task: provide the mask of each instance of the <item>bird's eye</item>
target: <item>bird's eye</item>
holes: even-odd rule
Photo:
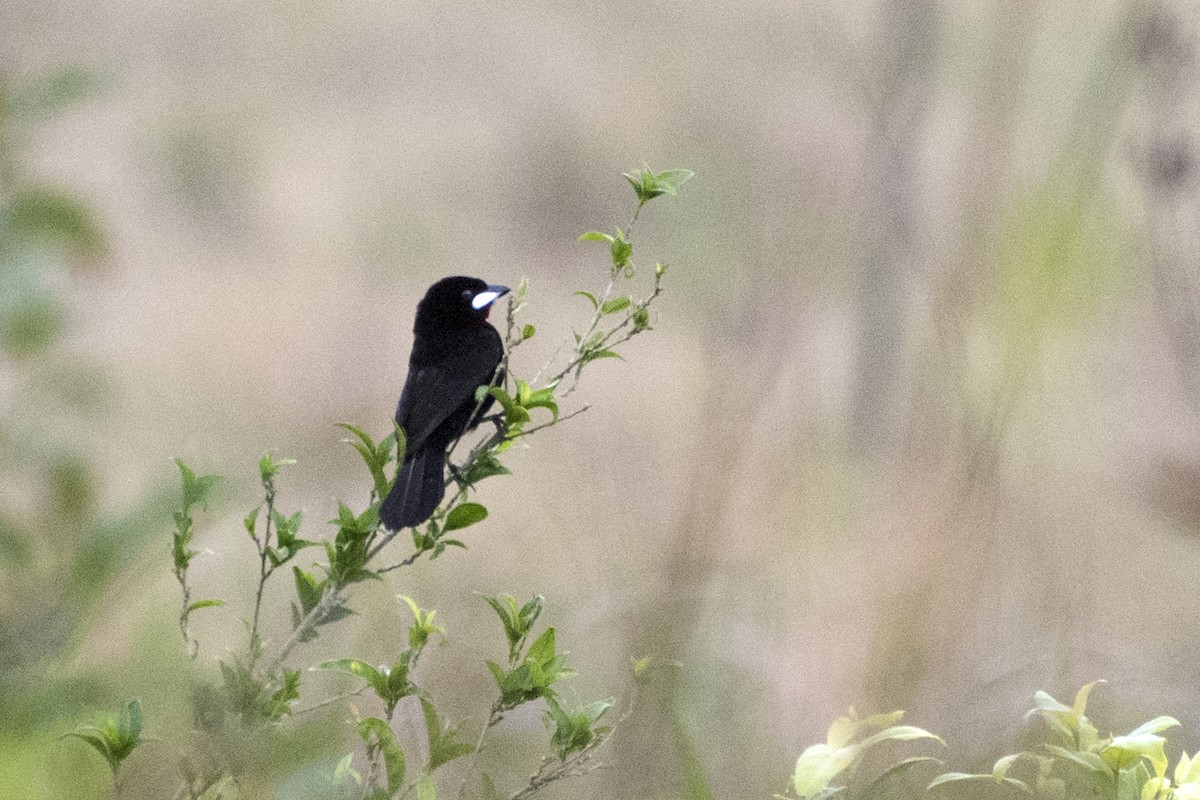
[[[469,302],[473,299],[473,292],[468,289],[462,292],[462,297]]]

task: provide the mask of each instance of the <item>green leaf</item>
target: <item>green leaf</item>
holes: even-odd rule
[[[554,396],[555,386],[556,385],[552,384],[531,392],[527,400],[524,404],[528,409],[537,408],[544,408],[551,411],[552,415],[552,422],[557,422],[559,414],[559,409]]]
[[[268,452],[261,457],[259,464],[260,478],[264,482],[270,481],[278,472],[280,467],[285,466],[293,465],[297,463],[295,459],[285,458],[275,459],[273,455]]]
[[[586,363],[605,358],[615,358],[623,360],[621,356],[614,351],[606,349],[602,349],[586,352],[581,358],[581,363]]]
[[[464,482],[468,484],[475,484],[487,477],[511,474],[509,470],[493,455],[485,452],[480,454],[462,473]]]
[[[1136,735],[1115,736],[1109,745],[1101,751],[1100,757],[1108,766],[1115,770],[1131,766],[1141,757],[1150,761],[1157,775],[1165,775],[1168,761],[1164,751],[1165,737],[1150,733],[1143,733]]]
[[[695,173],[684,169],[673,169],[655,173],[647,167],[643,167],[640,172],[632,172],[623,174],[634,190],[639,200],[639,207],[643,205],[656,197],[666,194],[674,196],[680,186],[692,177]]]
[[[182,482],[182,506],[185,514],[196,504],[206,509],[208,499],[214,487],[220,478],[214,475],[197,476],[181,459],[174,459],[180,471]]]
[[[531,324],[525,324],[522,329],[522,341],[533,338],[536,332],[535,326]]]
[[[612,705],[607,701],[597,701],[575,712],[565,712],[552,695],[546,695],[547,721],[553,724],[551,744],[560,760],[564,760],[571,754],[582,750],[598,742],[606,729],[596,728],[595,724]]]
[[[628,307],[632,304],[632,299],[627,296],[609,299],[601,306],[600,311],[602,315],[606,315],[615,313]]]
[[[471,744],[457,740],[457,728],[451,726],[440,718],[430,701],[423,696],[420,700],[426,728],[429,756],[425,769],[428,774],[448,762],[473,752],[475,747]]]
[[[35,296],[17,300],[0,317],[0,347],[9,354],[17,357],[30,356],[44,351],[57,341],[66,329],[67,311],[61,302],[49,296]]]
[[[626,268],[629,263],[633,251],[633,247],[632,243],[626,241],[622,232],[619,229],[617,235],[613,240],[611,246],[611,256],[614,269],[618,270]]]
[[[102,228],[92,211],[70,194],[51,187],[26,187],[18,190],[8,201],[5,217],[6,227],[13,234],[34,242],[48,242],[52,245],[69,249],[90,260],[101,260],[107,257],[108,249]]]
[[[583,234],[579,237],[579,241],[601,241],[611,243],[613,242],[615,237],[608,234],[596,231],[591,231]],[[576,292],[576,294],[581,294],[588,296],[587,292]]]
[[[1055,745],[1043,745],[1045,750],[1064,760],[1072,762],[1082,767],[1089,772],[1105,775],[1113,774],[1113,772],[1101,757],[1095,753],[1074,751]]]
[[[1034,795],[1033,791],[1025,782],[1012,778],[995,779],[992,775],[952,772],[939,775],[932,780],[926,788],[927,792],[938,786],[954,782],[965,781],[985,781],[995,783],[1004,783],[1017,789],[1028,795]]]
[[[671,169],[655,174],[655,180],[657,188],[669,195],[675,196],[679,187],[689,180],[694,176],[695,172],[685,169]]]
[[[940,766],[943,762],[938,759],[926,756],[906,758],[892,765],[868,784],[864,789],[861,795],[862,800],[869,800],[875,797],[887,797],[882,791],[887,783],[908,771],[915,766],[923,764],[931,764]]]
[[[1195,758],[1190,758],[1186,752],[1182,752],[1174,773],[1175,782],[1181,787],[1186,784],[1200,784],[1200,754]],[[1195,787],[1200,789],[1200,786]]]
[[[257,518],[262,506],[253,508],[243,521],[243,526],[251,538],[256,538],[256,533],[255,531]]]
[[[931,739],[945,746],[944,741],[936,735],[917,727],[904,725],[889,727],[863,740],[860,745],[864,751],[884,741],[906,741],[918,739]]]
[[[115,775],[122,762],[141,744],[142,716],[140,701],[133,699],[119,717],[109,716],[94,725],[83,725],[67,735],[76,737],[86,742],[95,749],[106,761]]]
[[[834,777],[852,764],[858,756],[860,751],[857,747],[832,748],[826,744],[817,744],[806,749],[797,760],[792,777],[792,788],[796,795],[802,798],[808,798],[827,788]]]
[[[219,607],[225,605],[224,600],[214,599],[206,599],[193,602],[188,606],[186,610],[189,615],[194,610],[211,607]]]
[[[369,716],[358,723],[358,733],[368,748],[368,754],[372,757],[376,754],[382,756],[386,777],[387,791],[392,795],[402,791],[405,773],[405,756],[397,742],[393,731],[385,720]]]
[[[1143,724],[1128,734],[1129,737],[1138,737],[1145,734],[1159,734],[1168,729],[1181,726],[1180,722],[1174,718],[1169,716],[1159,716]]]
[[[436,785],[430,775],[426,774],[422,774],[417,783],[417,800],[436,800]]]
[[[379,497],[385,497],[391,487],[383,469],[390,459],[390,449],[402,434],[398,428],[377,445],[369,435],[359,427],[349,423],[339,422],[334,425],[354,434],[357,439],[342,439],[341,441],[350,445],[357,451],[372,476],[374,494]]]
[[[379,672],[374,666],[357,659],[328,660],[309,669],[315,670],[338,671],[347,673],[363,679],[379,693],[386,692],[386,676]]]
[[[1091,682],[1081,687],[1078,691],[1073,706],[1073,710],[1077,715],[1082,716],[1085,714],[1087,702],[1091,692],[1095,686],[1101,683],[1106,683],[1102,680]]]
[[[545,662],[553,659],[556,654],[556,635],[554,627],[548,627],[534,642],[530,647],[526,657],[526,661]]]
[[[462,529],[480,522],[486,518],[488,514],[487,509],[479,503],[467,502],[457,506],[450,511],[443,527],[443,532],[447,532]]]
[[[325,581],[318,579],[310,573],[305,572],[298,567],[293,567],[293,571],[297,593],[304,614],[311,612],[321,600],[325,589]]]
[[[78,65],[70,65],[12,86],[11,107],[14,114],[25,116],[34,121],[47,119],[86,99],[95,95],[104,87],[105,82],[102,75]]]

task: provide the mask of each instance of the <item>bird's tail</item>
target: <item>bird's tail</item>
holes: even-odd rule
[[[441,454],[423,448],[405,461],[397,476],[392,488],[380,507],[380,522],[389,529],[395,531],[421,524],[430,517],[444,496],[443,461]]]

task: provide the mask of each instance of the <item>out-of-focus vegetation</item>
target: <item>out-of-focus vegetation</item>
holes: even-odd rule
[[[632,655],[652,653],[680,665],[647,691],[613,743],[615,764],[571,788],[588,797],[766,797],[782,788],[792,760],[845,708],[895,709],[946,740],[946,769],[989,774],[998,758],[1034,744],[1012,712],[1039,688],[1059,698],[1098,674],[1112,681],[1088,715],[1121,732],[1163,713],[1182,723],[1165,746],[1170,765],[1197,749],[1194,618],[1200,525],[1197,118],[1195,0],[951,3],[459,4],[437,9],[378,2],[319,10],[300,3],[94,6],[15,0],[0,15],[5,54],[3,208],[25,189],[36,225],[5,213],[0,469],[1,782],[17,796],[85,796],[67,775],[101,792],[108,767],[79,739],[56,739],[90,711],[123,709],[139,685],[176,730],[191,724],[173,578],[163,566],[169,514],[132,514],[173,469],[168,456],[230,476],[275,447],[298,459],[280,502],[322,521],[360,479],[330,420],[387,420],[402,382],[412,309],[423,288],[446,273],[528,278],[538,297],[569,295],[592,253],[574,237],[618,205],[618,194],[592,190],[633,159],[689,165],[703,175],[682,226],[646,227],[646,241],[679,264],[655,349],[634,347],[620,381],[600,382],[590,413],[528,454],[515,447],[507,476],[480,490],[494,521],[522,519],[472,543],[451,581],[435,562],[364,598],[342,643],[373,665],[403,649],[399,590],[439,610],[460,607],[471,592],[544,594],[596,694],[620,683]],[[244,572],[243,490],[232,489],[194,545],[208,551],[193,579],[232,601],[254,578]],[[68,63],[105,75],[103,90],[50,114],[15,98],[80,94],[54,77]],[[279,761],[290,798],[335,766],[316,732],[304,757]],[[572,316],[552,308],[518,358],[537,369]],[[494,630],[471,619],[438,617],[481,660]],[[221,638],[222,608],[193,620],[215,657],[245,643]],[[992,786],[971,781],[933,790],[994,796]],[[263,620],[266,639],[286,637],[287,618]],[[459,679],[454,668],[428,678],[435,693]],[[488,678],[459,688],[487,699]],[[159,796],[148,785],[124,787],[131,796]]]
[[[105,476],[81,442],[101,434],[114,396],[103,366],[64,345],[74,323],[72,295],[75,283],[102,280],[112,261],[108,238],[95,210],[73,189],[39,174],[30,162],[34,143],[66,113],[95,96],[98,82],[87,70],[68,68],[29,78],[0,80],[0,493],[0,762],[6,788],[24,797],[65,793],[91,797],[104,786],[88,782],[93,767],[60,741],[87,704],[107,701],[118,678],[88,655],[88,644],[120,605],[137,599],[116,589],[142,550],[161,537],[161,516],[150,501],[117,510],[103,502]]]

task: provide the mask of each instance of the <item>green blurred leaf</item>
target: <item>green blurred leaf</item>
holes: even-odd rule
[[[450,511],[443,527],[443,532],[447,532],[462,529],[482,521],[488,516],[487,509],[479,503],[467,502],[457,506]]]
[[[427,773],[431,773],[439,767],[450,761],[471,753],[475,750],[473,744],[457,741],[457,728],[440,718],[432,704],[427,698],[421,697],[420,701],[425,723],[429,754],[425,769]]]
[[[580,241],[600,241],[612,243],[616,237],[598,231],[593,231],[582,234],[579,238]],[[575,292],[585,296],[591,297],[588,292]]]
[[[191,603],[187,608],[187,613],[190,613],[195,610],[206,608],[224,606],[225,604],[224,600],[214,599],[206,599]]]
[[[611,701],[597,701],[574,712],[566,712],[552,696],[547,696],[547,718],[553,727],[551,745],[560,760],[564,760],[573,753],[580,751],[596,743],[607,729],[596,728],[595,723],[611,708]]]
[[[180,471],[182,480],[181,495],[182,506],[185,513],[197,505],[206,508],[208,499],[213,489],[220,478],[214,475],[197,476],[181,459],[175,459],[176,464]]]
[[[394,795],[402,790],[406,770],[404,753],[397,742],[393,731],[385,720],[369,716],[358,723],[358,733],[368,748],[369,754],[382,756],[385,770],[387,789],[389,794]]]
[[[885,798],[889,796],[884,792],[885,787],[889,783],[918,765],[930,764],[939,766],[943,763],[938,759],[926,756],[918,756],[905,759],[893,764],[869,783],[863,790],[861,794],[862,800],[870,800],[876,797]]]
[[[984,781],[991,783],[1001,783],[1012,787],[1028,795],[1034,795],[1033,791],[1025,782],[1012,778],[1007,778],[998,779],[986,774],[972,774],[957,772],[949,772],[937,776],[927,785],[926,790],[930,791],[939,786],[951,783],[965,781],[977,782]]]
[[[106,761],[115,775],[124,760],[141,744],[142,718],[141,706],[139,700],[132,700],[119,717],[111,716],[104,718],[96,724],[79,726],[76,730],[66,735],[76,737],[86,742],[96,750]]]
[[[15,114],[37,121],[47,119],[61,113],[68,108],[98,93],[106,83],[100,75],[80,65],[68,65],[57,70],[17,84],[13,88],[11,106]]]
[[[311,612],[320,602],[327,584],[310,573],[304,571],[297,567],[293,567],[293,572],[298,597],[300,601],[300,606],[304,614]]]
[[[493,454],[484,452],[480,454],[462,473],[463,481],[468,484],[474,484],[485,478],[497,475],[506,475],[511,473]]]
[[[33,296],[22,299],[13,307],[6,309],[0,316],[0,348],[14,357],[30,356],[46,350],[60,338],[66,328],[66,313],[61,303],[50,296]]]
[[[386,692],[386,677],[373,666],[363,661],[355,659],[340,659],[323,662],[309,669],[317,670],[338,671],[347,673],[366,680],[369,685],[378,692]]]
[[[1073,751],[1057,745],[1042,745],[1046,751],[1062,759],[1073,763],[1090,772],[1107,775],[1113,772],[1098,754],[1087,751]]]
[[[673,196],[677,193],[678,187],[694,176],[693,171],[682,169],[673,169],[655,173],[646,166],[638,172],[631,172],[623,174],[634,190],[639,200],[639,204],[643,205],[656,197],[666,194]]]
[[[581,358],[581,363],[586,363],[605,358],[612,358],[623,359],[620,355],[614,351],[606,349],[587,351]]]
[[[615,313],[628,307],[632,304],[632,299],[627,296],[610,299],[601,305],[600,311],[602,315],[606,315]]]
[[[13,234],[33,243],[45,243],[70,250],[90,260],[99,261],[107,257],[107,249],[102,229],[90,209],[74,197],[59,189],[42,187],[20,187],[11,198],[4,213],[7,228]]]
[[[624,269],[629,265],[633,250],[633,244],[625,240],[623,232],[618,229],[617,235],[613,240],[611,246],[611,254],[614,270],[619,270]]]
[[[286,458],[282,458],[276,459],[272,453],[268,452],[261,457],[259,463],[260,478],[264,482],[270,481],[278,472],[281,467],[293,465],[297,463],[296,459]]]

